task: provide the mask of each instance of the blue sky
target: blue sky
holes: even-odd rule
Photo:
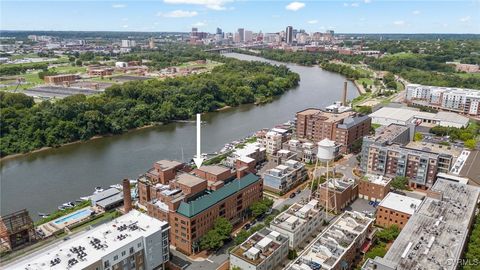
[[[318,31],[322,32],[329,29],[344,33],[480,33],[480,0],[454,1],[414,1],[404,0],[400,1],[374,0],[326,1],[274,1],[224,0],[172,0],[128,1],[94,1],[52,0],[48,1],[0,0],[0,29],[7,30],[88,30],[111,31],[189,31],[193,25],[201,31],[214,32],[217,26],[228,32],[232,32],[241,27],[254,31],[273,32],[284,30],[288,24],[297,29],[304,29],[308,32]]]

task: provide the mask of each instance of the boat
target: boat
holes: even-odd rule
[[[131,179],[129,180],[130,184],[137,184],[137,180],[135,179]]]
[[[80,200],[85,201],[86,201],[90,200],[91,196],[83,196],[85,197],[80,197]]]
[[[38,212],[39,217],[44,218],[45,218],[49,217],[49,214],[40,212]]]
[[[68,209],[68,207],[66,207],[62,205],[63,206],[58,206],[58,210],[62,211]]]
[[[110,185],[110,188],[114,188],[119,190],[123,190],[123,186],[120,184],[113,184],[115,185]]]
[[[104,191],[105,190],[101,187],[96,187],[94,193],[95,194],[97,194]]]
[[[61,205],[67,208],[70,208],[75,206],[75,203],[73,202],[65,202],[67,203],[64,203]]]

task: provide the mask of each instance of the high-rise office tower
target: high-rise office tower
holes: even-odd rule
[[[244,28],[239,28],[238,31],[240,42],[244,42],[245,40],[245,32]]]
[[[287,26],[286,31],[286,43],[288,44],[292,44],[293,42],[293,27],[291,26]]]

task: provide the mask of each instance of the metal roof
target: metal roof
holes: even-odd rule
[[[190,218],[198,214],[219,202],[252,184],[258,181],[259,177],[253,174],[249,174],[239,179],[236,179],[225,185],[219,189],[190,202],[181,202],[177,210],[177,213]]]

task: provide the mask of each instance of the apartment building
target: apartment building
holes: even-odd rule
[[[357,261],[361,259],[361,252],[366,251],[361,247],[371,239],[373,219],[367,217],[361,213],[346,211],[341,215],[314,240],[314,244],[298,258],[294,262],[288,269],[291,270],[332,270],[351,269]]]
[[[371,201],[381,201],[390,191],[390,183],[392,178],[381,175],[368,174],[360,178],[358,182],[358,187],[359,197]]]
[[[312,163],[316,161],[317,145],[313,143],[309,142],[300,142],[299,140],[291,139],[283,144],[283,149],[288,150],[296,154],[296,159],[299,161],[306,163]]]
[[[264,227],[263,229],[253,234],[244,242],[233,249],[230,253],[230,269],[237,267],[240,269],[259,270],[270,270],[277,269],[288,256],[288,238],[280,233]]]
[[[166,269],[165,265],[169,260],[169,226],[167,222],[157,220],[136,210],[131,211],[111,221],[75,235],[70,239],[53,244],[23,258],[17,259],[12,264],[6,265],[4,269],[46,269],[50,270],[77,269],[105,270],[112,269],[130,269],[141,270]]]
[[[390,192],[380,203],[377,208],[375,224],[381,227],[386,228],[395,225],[402,229],[407,223],[410,218],[419,207],[420,207],[422,200],[402,195],[392,192]]]
[[[328,183],[327,182],[323,183],[319,186],[317,191],[316,196],[319,200],[322,206],[327,207],[331,210],[333,209],[337,214],[342,211],[354,201],[358,196],[358,184],[352,179],[331,179]],[[327,192],[327,186],[328,184],[328,195]]]
[[[265,134],[265,137],[262,141],[263,146],[266,148],[266,153],[270,155],[271,155],[275,154],[278,150],[282,149],[283,136],[279,133],[274,131],[270,131]]]
[[[232,168],[238,168],[242,166],[236,164],[239,158],[241,162],[245,162],[250,164],[253,159],[254,166],[266,160],[266,148],[262,146],[261,142],[257,142],[253,143],[248,143],[242,148],[236,148],[233,153],[224,160],[223,165]],[[247,165],[250,166],[252,165]]]
[[[44,82],[48,84],[57,84],[70,83],[75,81],[78,77],[77,75],[73,74],[61,74],[59,75],[45,76],[44,78]]]
[[[362,115],[352,111],[347,111],[339,113],[327,112],[317,109],[307,109],[296,113],[296,134],[298,139],[308,140],[318,142],[326,138],[334,141],[340,145],[340,153],[348,153],[352,150],[353,144],[364,136],[368,135],[370,131],[371,121],[370,117]]]
[[[145,190],[149,190],[149,199],[145,204],[148,214],[160,220],[168,221],[171,227],[170,235],[171,243],[179,251],[189,255],[199,251],[199,239],[212,228],[216,220],[220,217],[224,217],[233,224],[241,222],[247,215],[248,209],[253,203],[262,199],[263,189],[263,182],[258,176],[238,171],[237,178],[224,181],[217,181],[221,186],[209,188],[207,180],[192,174],[181,173],[167,185],[151,182],[145,177],[139,178],[139,185],[147,187],[139,190],[139,196],[143,198]]]
[[[264,189],[271,191],[276,193],[283,194],[287,192],[292,188],[296,186],[306,180],[308,176],[307,171],[304,164],[298,161],[292,160],[288,160],[283,164],[279,165],[272,169],[267,170],[264,175]]]
[[[416,211],[410,218],[383,258],[377,257],[373,259],[368,259],[362,267],[363,270],[405,270],[416,269],[419,265],[424,269],[437,269],[454,270],[459,268],[466,261],[462,260],[471,227],[475,219],[475,214],[480,194],[480,188],[446,180],[438,180],[431,189],[427,192],[427,196]]]
[[[177,161],[169,160],[161,160],[154,163],[153,168],[147,171],[146,176],[151,179],[153,183],[167,184],[174,179],[178,171],[183,169],[186,165]]]
[[[394,177],[397,176],[404,176],[409,178],[409,186],[416,188],[427,188],[432,186],[436,178],[437,173],[442,172],[448,172],[453,164],[454,157],[456,154],[454,149],[433,144],[424,145],[420,143],[409,142],[410,132],[408,127],[397,125],[391,125],[381,129],[374,136],[368,136],[363,139],[360,168],[365,173],[369,173]]]
[[[322,225],[325,218],[325,212],[317,200],[312,200],[307,203],[301,202],[296,203],[291,206],[285,211],[276,216],[270,224],[270,228],[288,237],[289,245],[288,243],[290,249],[296,249],[306,244],[306,240],[315,233]]]
[[[428,86],[413,84],[409,84],[406,88],[406,94],[405,98],[407,102],[439,109],[461,113],[476,116],[480,115],[479,103],[480,105],[480,92],[474,89]]]

